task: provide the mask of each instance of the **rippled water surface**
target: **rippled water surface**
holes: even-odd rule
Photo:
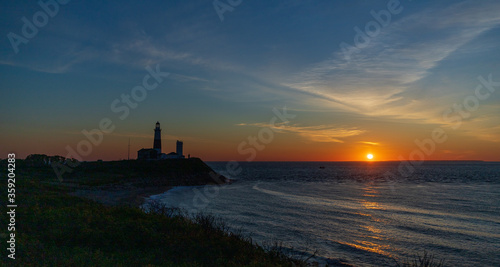
[[[177,187],[163,194],[152,197],[173,206],[182,207],[191,212],[203,211],[219,215],[234,229],[240,228],[258,242],[277,240],[283,241],[285,246],[297,252],[318,251],[318,260],[332,264],[343,262],[357,266],[368,266],[395,265],[395,260],[401,261],[425,250],[439,259],[445,259],[448,266],[500,266],[500,164],[475,162],[438,162],[426,163],[409,172],[396,163],[285,162],[268,162],[240,163],[241,173],[235,177],[225,173],[226,163],[213,162],[208,164],[217,171],[237,180],[233,184],[221,186],[191,187]],[[401,175],[398,167],[405,172]]]

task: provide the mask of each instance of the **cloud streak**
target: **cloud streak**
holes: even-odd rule
[[[286,132],[296,134],[310,141],[315,142],[325,142],[344,143],[344,138],[355,136],[362,134],[366,132],[365,130],[361,130],[355,127],[348,128],[344,127],[340,127],[333,125],[302,126],[295,124],[291,125],[285,124],[287,125],[282,124],[272,125],[265,123],[241,123],[235,125],[240,126],[252,126],[264,128],[270,128],[280,132]]]
[[[381,34],[372,39],[370,44],[360,52],[352,55],[352,62],[346,62],[341,51],[335,52],[332,58],[308,67],[287,82],[282,84],[328,101],[331,108],[373,116],[390,116],[395,118],[420,120],[427,122],[437,123],[435,107],[429,109],[434,103],[426,103],[425,99],[412,97],[412,85],[432,74],[432,70],[452,54],[477,37],[500,24],[500,3],[490,1],[479,4],[472,1],[466,1],[449,6],[444,9],[429,9],[410,15],[394,22],[382,30]]]
[[[363,141],[358,142],[360,143],[369,145],[378,146],[381,144],[377,142]]]

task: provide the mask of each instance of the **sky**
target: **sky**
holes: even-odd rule
[[[377,160],[475,160],[500,161],[500,1],[425,1],[421,0],[357,1],[250,1],[246,0],[152,1],[43,1],[1,1],[0,6],[0,145],[0,158],[6,158],[8,153],[15,153],[19,159],[31,154],[61,155],[88,161],[136,158],[139,148],[152,148],[155,122],[161,122],[163,152],[175,151],[175,140],[184,140],[184,153],[208,161],[363,161],[369,153]]]

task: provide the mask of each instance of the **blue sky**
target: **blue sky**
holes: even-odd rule
[[[443,112],[473,93],[479,82],[476,77],[492,75],[494,81],[500,81],[500,2],[496,1],[414,1],[317,1],[243,1],[219,18],[212,1],[70,1],[59,9],[28,43],[19,45],[16,54],[7,36],[10,32],[21,35],[22,17],[30,19],[43,8],[34,1],[1,2],[0,87],[2,98],[0,121],[2,146],[0,152],[14,151],[24,156],[32,153],[65,154],[66,145],[74,146],[82,139],[81,130],[96,128],[103,117],[112,118],[117,130],[106,136],[102,144],[87,159],[122,159],[127,141],[131,137],[133,150],[150,146],[154,123],[159,119],[164,130],[165,150],[173,150],[173,139],[184,139],[187,151],[210,160],[245,159],[236,149],[242,141],[266,127],[273,114],[272,109],[285,107],[298,116],[259,153],[259,160],[341,160],[340,155],[346,155],[346,160],[358,159],[350,151],[374,150],[383,159],[397,159],[398,155],[407,155],[415,146],[413,140],[427,138],[435,127],[443,127],[450,138],[429,159],[477,159],[500,160],[500,91],[492,92],[457,129],[450,128],[455,124],[443,119]],[[158,65],[171,75],[122,121],[110,109],[111,102],[141,83],[147,72],[144,67]],[[370,38],[368,45],[357,48],[347,61],[340,45],[345,43],[355,47],[356,27],[364,31],[366,24],[375,21],[371,13],[389,9],[387,3],[397,5],[399,12],[391,15],[390,22]]]

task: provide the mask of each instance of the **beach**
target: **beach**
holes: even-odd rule
[[[130,184],[119,185],[109,185],[93,187],[95,186],[80,186],[70,195],[87,198],[105,205],[112,206],[116,206],[120,205],[140,207],[148,197],[166,192],[173,187],[169,186],[158,186],[138,187]]]

